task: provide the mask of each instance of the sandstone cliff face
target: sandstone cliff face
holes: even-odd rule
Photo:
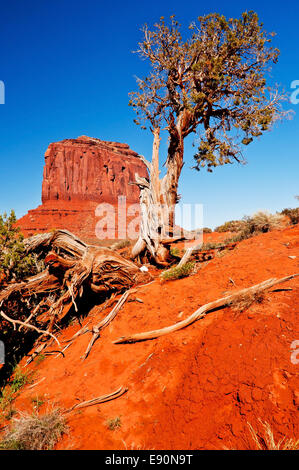
[[[98,220],[95,215],[95,210],[98,204],[105,202],[117,206],[118,196],[125,196],[128,204],[139,203],[139,190],[137,186],[128,184],[134,181],[135,172],[144,177],[148,176],[146,167],[136,152],[130,149],[128,145],[115,142],[108,142],[93,138],[82,136],[75,139],[67,139],[60,142],[50,144],[45,154],[45,162],[42,189],[42,205],[31,211],[17,222],[26,237],[56,228],[64,228],[89,241],[96,241],[95,227]]]
[[[136,152],[132,151],[127,144],[122,144],[114,142],[107,142],[83,136],[76,139],[68,139],[61,142],[50,144],[45,156],[45,163],[42,193],[42,202],[62,200],[67,201],[76,201],[117,202],[118,195],[125,195],[130,202],[138,202],[139,192],[137,186],[128,184],[133,181],[136,172],[141,176],[147,176],[146,168]]]

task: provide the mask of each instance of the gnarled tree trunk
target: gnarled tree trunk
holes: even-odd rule
[[[139,185],[140,191],[141,221],[139,238],[132,250],[132,257],[134,258],[143,253],[148,252],[155,263],[162,265],[166,265],[169,257],[169,247],[171,242],[174,241],[175,215],[175,206],[179,200],[178,193],[178,184],[183,164],[184,145],[182,132],[180,126],[174,126],[171,134],[166,165],[167,171],[165,176],[161,180],[159,177],[159,158],[160,134],[160,128],[153,129],[154,140],[153,144],[152,163],[141,157],[147,166],[149,173],[149,180],[135,175],[135,184]]]
[[[148,281],[152,277],[147,273],[143,273],[133,262],[126,259],[109,248],[87,245],[78,238],[66,230],[57,230],[52,233],[37,235],[24,241],[26,252],[44,252],[46,270],[21,282],[10,284],[0,291],[0,314],[8,309],[9,302],[19,297],[29,302],[33,298],[34,320],[37,326],[47,326],[47,331],[51,332],[54,324],[60,322],[67,314],[73,305],[77,312],[77,302],[85,291],[103,295],[104,297],[112,293],[122,292],[140,283]],[[18,311],[12,321],[18,320]],[[28,318],[24,323],[29,327]]]

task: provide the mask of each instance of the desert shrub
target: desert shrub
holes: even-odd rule
[[[13,392],[14,393],[18,392],[22,387],[29,383],[32,383],[32,376],[33,374],[29,372],[25,372],[18,366],[17,366],[14,373],[11,383],[11,387]]]
[[[222,244],[226,246],[231,244],[236,243],[251,237],[252,235],[254,235],[247,230],[245,229],[240,232],[239,232],[235,235],[231,237],[227,238],[223,240]]]
[[[114,430],[120,427],[121,427],[121,421],[120,417],[118,417],[114,418],[108,419],[106,423],[109,430]]]
[[[289,218],[292,225],[295,225],[299,223],[299,208],[285,208],[287,209],[283,209],[280,214],[283,215],[287,216]]]
[[[263,232],[263,233],[280,228],[283,223],[283,217],[279,214],[272,214],[266,211],[260,211],[250,216],[246,216],[242,219],[245,223],[243,230],[245,234],[247,231],[248,233]]]
[[[180,258],[180,250],[176,247],[171,247],[170,252],[170,253],[173,257]]]
[[[203,229],[203,233],[212,233],[212,229],[207,227],[204,227]]]
[[[257,433],[251,425],[251,424],[247,422],[251,436],[255,444],[256,450],[299,450],[299,440],[282,438],[280,441],[276,442],[274,437],[273,430],[268,422],[262,422],[259,418],[259,421],[263,428],[263,433]]]
[[[20,367],[17,366],[14,373],[12,378],[8,384],[1,390],[0,395],[0,411],[2,416],[6,419],[10,419],[14,415],[15,411],[13,407],[13,402],[17,397],[21,388],[27,384],[32,382],[33,376],[33,372],[26,372],[22,371]]]
[[[51,450],[62,435],[67,429],[64,417],[59,410],[54,410],[47,414],[40,416],[36,414],[31,414],[33,415],[23,413],[17,418],[13,418],[13,422],[10,430],[5,434],[3,439],[0,443],[0,449],[15,450]]]
[[[10,420],[12,417],[16,412],[16,411],[13,407],[13,403],[15,399],[15,395],[12,390],[11,387],[7,386],[1,393],[0,400],[0,415],[1,421],[4,417],[4,420]]]
[[[247,309],[254,303],[262,303],[265,297],[265,296],[264,292],[260,291],[258,291],[253,293],[249,292],[244,294],[241,294],[233,299],[229,305],[235,311],[242,312]]]
[[[36,273],[38,269],[36,260],[34,256],[26,253],[24,244],[23,242],[24,238],[19,229],[15,224],[17,220],[13,210],[8,217],[6,213],[0,216],[0,273],[4,274],[7,280],[19,280],[32,274]]]
[[[237,232],[243,230],[245,225],[243,220],[234,220],[226,222],[224,224],[219,226],[214,229],[214,232]]]
[[[219,248],[223,246],[223,243],[219,242],[215,242],[211,241],[211,242],[202,243],[201,247],[200,247],[199,251],[208,251],[210,250]]]
[[[190,275],[194,267],[195,263],[193,262],[188,262],[181,267],[175,266],[165,271],[161,274],[161,278],[164,280],[174,280],[182,278]]]

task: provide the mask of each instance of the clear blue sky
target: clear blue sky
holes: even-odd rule
[[[8,2],[1,0],[0,5],[0,41],[1,47],[0,78],[6,85],[6,104],[0,106],[0,154],[1,168],[0,191],[0,212],[14,208],[19,217],[40,204],[44,153],[49,143],[67,138],[73,138],[83,134],[106,140],[115,140],[128,143],[133,149],[150,158],[152,144],[151,135],[143,132],[133,123],[134,113],[128,106],[128,92],[135,89],[135,75],[143,76],[145,64],[132,52],[141,38],[140,27],[146,22],[151,25],[162,16],[176,15],[178,20],[186,27],[199,15],[218,12],[230,17],[239,16],[245,10],[256,10],[268,31],[276,31],[275,45],[281,49],[280,61],[272,70],[272,80],[279,83],[289,92],[292,80],[299,80],[299,59],[298,36],[299,6],[297,2],[251,1],[236,0],[207,2],[168,0],[139,1],[65,0],[15,0]],[[181,176],[180,187],[183,203],[204,203],[204,225],[213,227],[227,220],[238,218],[261,209],[273,211],[296,205],[294,195],[299,194],[299,162],[298,145],[299,105],[286,104],[297,113],[293,119],[277,125],[273,131],[263,136],[246,149],[247,166],[218,167],[213,174],[191,170],[193,162],[191,142],[186,144],[186,163]]]

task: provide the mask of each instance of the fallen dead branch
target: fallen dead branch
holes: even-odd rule
[[[43,349],[47,347],[47,343],[43,343],[43,344],[37,346],[36,348],[27,360],[25,366],[25,367],[29,365],[38,355],[40,355],[43,350]]]
[[[20,325],[29,329],[31,329],[37,332],[42,335],[48,335],[54,339],[60,347],[60,343],[56,336],[54,335],[50,332],[46,330],[42,330],[28,323],[17,320],[15,320],[11,318],[6,315],[1,311],[0,312],[0,316],[6,320],[7,321],[13,324],[14,328],[15,328],[16,325]]]
[[[192,254],[198,250],[202,247],[202,242],[199,243],[199,244],[189,247],[185,252],[179,263],[177,267],[180,268],[184,266],[189,260],[191,258]]]
[[[100,331],[108,325],[115,317],[126,301],[131,293],[135,292],[136,291],[132,289],[127,291],[121,296],[121,297],[115,306],[109,314],[96,325],[92,328],[93,335],[81,360],[85,360],[89,354],[91,350],[93,345],[99,337],[100,335]]]
[[[96,398],[76,404],[72,407],[62,412],[64,413],[61,414],[67,414],[78,409],[100,404],[109,401],[113,400],[118,398],[128,391],[128,388],[125,388],[121,386],[121,387],[114,392]]]
[[[204,305],[197,310],[190,316],[184,320],[170,326],[157,330],[134,334],[135,335],[121,337],[113,342],[114,344],[131,343],[158,338],[159,337],[177,331],[190,325],[199,319],[204,317],[207,313],[216,309],[227,307],[237,298],[241,295],[250,294],[263,291],[273,286],[290,280],[299,275],[299,274],[295,274],[278,279],[273,278],[251,287],[240,290],[230,295]]]

